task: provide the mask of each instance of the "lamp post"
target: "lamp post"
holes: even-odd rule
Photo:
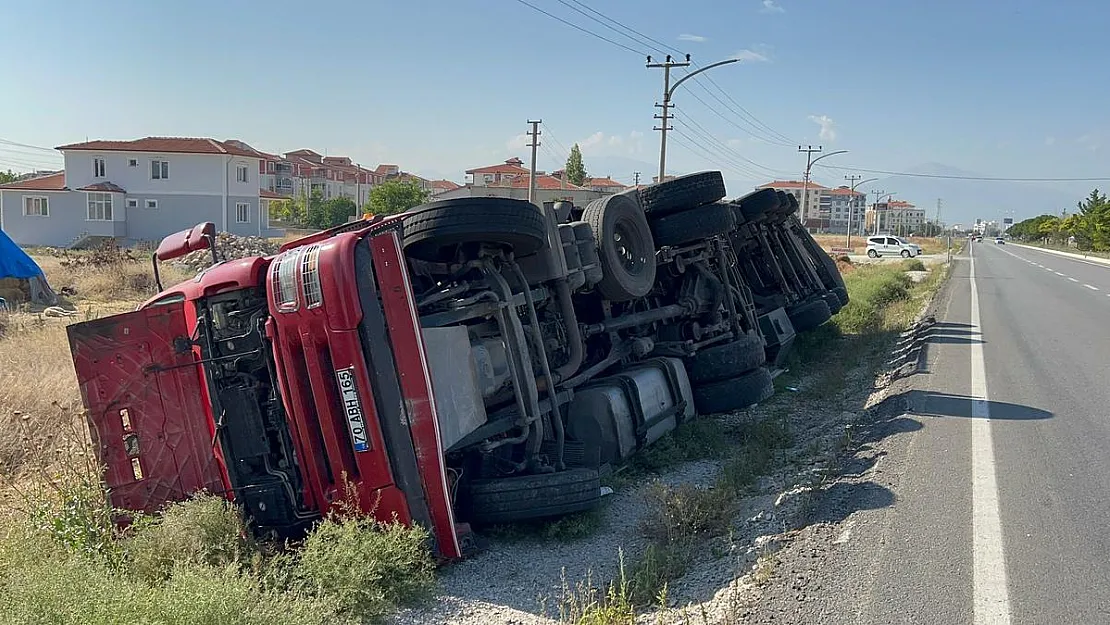
[[[652,63],[652,56],[647,57],[647,68],[664,68],[664,80],[663,103],[655,106],[662,108],[662,114],[655,117],[661,120],[660,127],[656,129],[661,131],[660,157],[659,172],[657,182],[663,182],[665,174],[666,144],[668,125],[668,121],[672,116],[668,115],[668,111],[671,106],[671,98],[677,87],[687,80],[710,69],[724,65],[739,62],[738,58],[728,59],[708,65],[684,76],[672,85],[670,83],[670,68],[675,67],[685,67],[690,65],[690,55],[686,54],[686,62],[673,61],[671,56],[667,55],[664,63]]]
[[[811,146],[807,149],[803,149],[802,146],[798,146],[798,151],[803,151],[807,153],[807,164],[803,180],[802,218],[804,222],[807,218],[808,208],[808,184],[812,165],[824,158],[849,152],[846,150],[839,150],[828,153],[811,160],[810,158],[814,151]],[[821,149],[819,145],[817,150]]]
[[[852,235],[851,231],[853,223],[853,211],[855,200],[855,190],[857,186],[878,180],[878,178],[874,178],[858,181],[858,176],[852,176],[846,175],[845,179],[852,181],[850,198],[849,200],[848,223],[845,248],[850,248],[851,237]]]
[[[884,191],[880,193],[883,195],[877,195],[875,207],[876,209],[876,229],[875,234],[879,234],[881,222],[881,216],[878,210],[878,205],[882,199],[886,199],[890,198],[898,192],[892,192],[888,193]],[[889,222],[887,225],[889,226]],[[889,213],[889,206],[888,211]]]

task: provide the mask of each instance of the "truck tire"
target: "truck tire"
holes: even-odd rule
[[[842,309],[843,305],[838,295],[831,291],[826,291],[819,296],[826,303],[829,308],[831,316],[834,316]]]
[[[673,213],[662,217],[653,217],[649,222],[655,244],[661,246],[675,246],[730,232],[735,226],[734,208],[729,204],[715,203]]]
[[[762,337],[757,333],[745,335],[737,340],[700,350],[687,360],[687,371],[691,382],[695,384],[711,382],[734,377],[761,366],[765,361],[765,350]]]
[[[504,246],[519,256],[535,253],[544,246],[546,239],[546,220],[542,211],[532,203],[522,200],[503,198],[480,197],[476,198],[460,198],[427,203],[408,210],[403,219],[403,240],[406,254],[422,260],[437,262],[453,261],[459,244],[483,242]]]
[[[733,204],[738,205],[738,212],[748,221],[756,220],[767,211],[774,210],[779,204],[779,198],[776,190],[768,188],[752,192],[733,201]]]
[[[837,294],[842,304],[842,306],[846,306],[850,300],[848,292],[846,288],[841,286],[841,287],[832,288],[832,292]]]
[[[814,329],[828,321],[832,315],[828,305],[823,299],[814,299],[787,309],[787,313],[795,332],[803,332]]]
[[[728,412],[747,408],[774,395],[774,387],[772,378],[767,368],[761,367],[745,374],[731,378],[695,386],[693,393],[696,408],[699,414],[704,415]]]
[[[709,171],[680,176],[673,179],[651,185],[639,190],[643,211],[649,215],[660,216],[718,201],[724,197],[726,192],[721,171]]]
[[[655,255],[655,246],[647,219],[637,203],[630,196],[617,194],[595,200],[588,204],[581,219],[590,224],[597,241],[598,252],[603,275],[596,288],[604,298],[615,301],[625,301],[639,298],[647,294],[654,284],[656,274]]]
[[[467,490],[468,500],[465,507],[468,512],[468,521],[477,524],[509,523],[547,518],[593,509],[600,503],[600,477],[597,469],[575,468],[553,473],[475,480],[470,483]]]

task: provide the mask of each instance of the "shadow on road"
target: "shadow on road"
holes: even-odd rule
[[[908,393],[909,412],[919,416],[960,417],[972,418],[973,399],[967,396],[915,390]],[[1051,412],[1028,406],[1006,402],[986,401],[991,420],[1030,420],[1047,419],[1054,416]]]
[[[862,510],[873,510],[893,505],[895,501],[894,493],[889,489],[872,481],[856,482],[845,482],[841,481],[833,484],[823,492],[822,499],[810,522],[823,523],[837,523],[843,521],[854,512]]]

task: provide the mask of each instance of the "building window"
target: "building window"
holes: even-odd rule
[[[24,216],[40,216],[44,217],[49,216],[48,201],[48,197],[34,196],[28,196],[24,198]]]
[[[137,167],[138,165],[138,159],[136,158],[129,158],[128,161],[128,166],[131,167]]]
[[[88,208],[87,219],[90,221],[108,221],[112,220],[112,194],[108,193],[88,193]]]
[[[169,165],[168,161],[162,160],[151,160],[151,180],[163,180],[168,179]]]
[[[145,208],[150,209],[158,209],[158,200],[154,199],[146,199],[145,202]]]
[[[105,159],[100,157],[95,157],[93,160],[93,176],[96,177],[101,178],[105,176]]]
[[[267,162],[267,169],[268,173],[274,173],[275,169],[275,163],[273,162]]]
[[[237,173],[236,175],[237,181],[241,183],[245,183],[249,182],[248,175],[248,167],[244,165],[239,165],[236,169]]]
[[[128,198],[126,201],[126,207],[129,208],[138,208],[138,199],[132,198]]]
[[[250,223],[250,203],[236,203],[236,223]]]

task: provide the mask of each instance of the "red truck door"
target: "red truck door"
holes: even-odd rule
[[[201,490],[217,493],[226,492],[225,473],[216,455],[203,386],[189,340],[190,332],[184,308],[192,303],[176,302],[68,326],[68,334],[75,368],[88,415],[94,447],[106,472],[105,479],[112,505],[125,510],[156,511],[167,502],[182,500]]]

